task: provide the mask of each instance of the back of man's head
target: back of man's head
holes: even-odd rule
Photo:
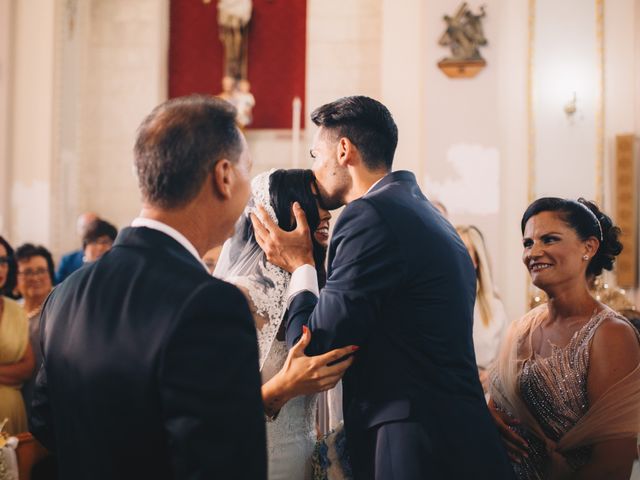
[[[170,209],[181,207],[193,200],[201,189],[205,179],[218,160],[225,158],[232,162],[236,162],[242,150],[242,143],[240,133],[235,123],[236,109],[226,101],[209,96],[194,95],[170,100],[156,107],[140,126],[134,150],[134,163],[137,173],[139,186],[144,201],[156,207]]]
[[[387,171],[391,170],[393,160],[398,140],[398,129],[389,110],[381,103],[371,98],[364,96],[352,96],[342,98],[318,108],[312,112],[311,118],[315,125],[323,127],[337,139],[345,136],[359,151],[365,165],[369,170],[376,171],[382,170]]]
[[[77,219],[76,226],[76,230],[77,234],[81,237],[85,234],[87,227],[93,222],[99,219],[98,214],[88,211],[90,212],[85,212],[79,215]]]

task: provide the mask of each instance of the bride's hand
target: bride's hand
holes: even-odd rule
[[[303,334],[297,344],[292,347],[281,370],[262,387],[263,400],[266,413],[272,415],[279,411],[288,400],[301,395],[306,395],[328,390],[334,387],[354,361],[353,353],[360,347],[354,346],[349,346],[333,350],[322,355],[310,357],[305,355],[304,351],[311,339],[311,333],[307,327],[303,327]],[[331,364],[346,356],[350,356],[336,364]]]
[[[360,347],[349,346],[333,350],[322,355],[310,357],[305,355],[304,351],[311,341],[311,333],[305,325],[301,339],[292,347],[282,368],[278,373],[281,377],[286,390],[289,394],[289,398],[325,391],[334,387],[354,361],[353,353]],[[350,356],[337,364],[329,365],[346,356]]]

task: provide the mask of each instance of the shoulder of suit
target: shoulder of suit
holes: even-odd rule
[[[374,227],[379,227],[386,224],[382,215],[373,201],[369,198],[362,197],[353,201],[346,205],[339,217],[334,230],[334,234],[346,229],[350,230],[352,226],[359,229],[365,229]]]
[[[62,262],[67,261],[71,261],[78,257],[79,255],[83,255],[83,251],[81,250],[77,250],[70,252],[62,256],[61,261]]]
[[[194,289],[191,297],[202,296],[211,298],[228,300],[234,302],[240,300],[244,300],[245,298],[243,294],[235,285],[210,275],[207,281],[203,282]]]
[[[351,215],[364,215],[368,214],[373,215],[379,215],[375,207],[375,201],[365,196],[366,197],[361,197],[353,201],[346,205],[341,215],[341,217],[346,214]]]

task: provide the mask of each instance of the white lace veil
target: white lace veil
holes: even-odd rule
[[[236,224],[235,233],[224,245],[213,275],[236,285],[247,295],[256,324],[259,348],[259,365],[261,371],[267,358],[280,327],[286,308],[286,292],[292,275],[267,261],[264,253],[255,240],[249,214],[260,204],[265,209],[271,218],[277,223],[276,215],[271,203],[269,190],[270,184],[270,177],[274,170],[256,176],[251,183],[251,196],[246,208]]]

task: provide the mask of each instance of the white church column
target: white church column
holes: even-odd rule
[[[0,235],[8,235],[11,210],[10,206],[11,192],[11,179],[10,144],[11,134],[10,130],[11,120],[12,55],[13,35],[13,0],[0,0]]]
[[[514,320],[527,310],[527,286],[530,281],[521,259],[522,249],[522,237],[520,229],[520,220],[528,202],[527,195],[528,173],[527,169],[528,151],[527,92],[528,42],[528,9],[527,2],[509,2],[502,2],[498,17],[499,31],[497,39],[500,61],[498,68],[498,124],[501,156],[500,169],[500,206],[498,236],[493,253],[494,277],[500,288],[501,295],[510,319]]]
[[[49,207],[52,189],[52,161],[55,141],[54,114],[56,15],[57,1],[20,0],[15,2],[13,15],[14,27],[12,60],[13,74],[11,81],[12,95],[11,131],[12,137],[10,152],[12,193],[11,198],[11,224],[6,228],[13,244],[30,241],[48,244],[51,236],[51,212]]]
[[[86,22],[81,74],[81,107],[78,114],[79,170],[78,212],[91,209],[119,227],[127,226],[140,210],[140,201],[136,179],[133,170],[133,146],[138,125],[153,108],[167,98],[169,19],[169,0],[92,0],[87,3],[86,17],[80,15],[80,21]],[[68,217],[67,224],[74,219]]]
[[[428,87],[425,77],[425,49],[426,10],[428,3],[421,0],[382,0],[382,35],[380,73],[381,85],[380,100],[391,110],[399,130],[399,142],[394,163],[394,170],[405,169],[413,171],[419,182],[423,182],[424,150],[425,134],[423,93]]]

